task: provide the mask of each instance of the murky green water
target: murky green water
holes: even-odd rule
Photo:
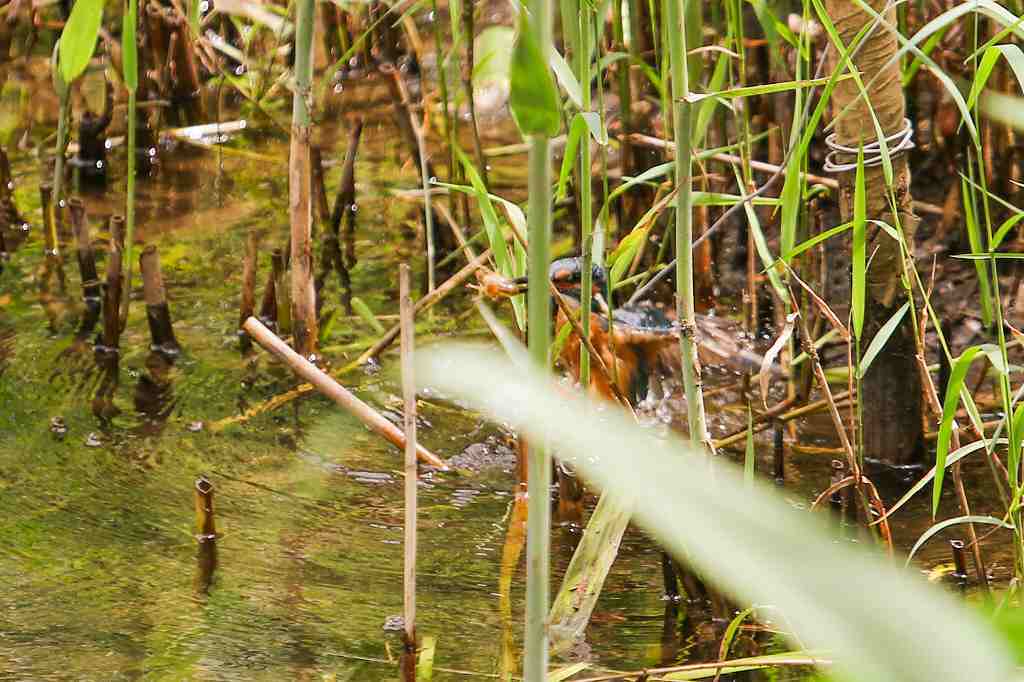
[[[68,317],[51,331],[33,278],[42,256],[38,187],[41,163],[30,150],[12,153],[19,206],[35,227],[0,275],[0,679],[318,679],[395,680],[400,640],[383,625],[402,608],[402,489],[399,453],[320,397],[312,397],[215,433],[211,424],[294,386],[293,378],[261,352],[248,361],[239,354],[236,333],[243,244],[250,229],[262,237],[258,293],[262,292],[272,248],[285,243],[287,218],[286,145],[256,123],[221,153],[182,146],[167,150],[159,177],[140,183],[140,238],[159,247],[181,354],[172,364],[150,352],[141,293],[136,291],[113,399],[117,415],[101,421],[93,413],[94,396],[103,386],[89,346],[71,342],[78,296],[78,272],[68,260]],[[476,473],[428,475],[420,486],[419,633],[437,637],[437,667],[470,672],[467,676],[439,669],[435,679],[474,679],[499,672],[503,642],[518,652],[524,575],[521,560],[514,569],[511,620],[504,618],[497,598],[514,481],[508,461]],[[622,669],[706,660],[717,655],[717,636],[701,606],[665,615],[658,550],[639,531],[629,531],[581,651],[600,665]],[[386,194],[386,185],[415,185],[386,109],[371,109],[357,165],[359,222],[352,290],[380,315],[396,313],[396,265],[410,259],[421,276],[415,205]],[[500,453],[504,435],[475,416],[429,400],[422,403],[421,441],[445,458],[481,442]],[[382,366],[343,377],[365,401],[397,417],[400,403],[394,356],[385,354]],[[0,120],[16,140],[30,118],[38,121],[26,139],[37,142],[46,134],[48,101],[25,98],[20,85],[9,85],[0,106]],[[807,505],[828,482],[828,456],[791,455],[785,494],[795,505]],[[215,555],[201,551],[194,536],[193,482],[204,472],[215,483],[218,533]],[[460,292],[420,325],[421,338],[483,333]],[[341,316],[326,344],[336,366],[354,357],[373,333],[362,320]],[[123,152],[114,151],[110,192],[86,199],[93,217],[121,211]],[[920,504],[894,520],[897,543],[906,548],[929,523]],[[569,560],[576,534],[562,527],[554,532],[556,580]],[[769,632],[740,638],[736,653],[770,652],[780,646]],[[521,173],[522,158],[496,164],[492,177],[509,184]],[[746,407],[719,406],[718,423],[741,423]],[[508,120],[489,129],[489,143],[514,141]],[[925,568],[949,559],[937,542],[922,556]],[[985,471],[967,469],[968,483],[976,490],[986,487]],[[1006,562],[988,547],[995,575],[1005,575]],[[340,171],[335,163],[328,172],[328,188],[335,188]],[[770,451],[763,449],[758,466],[770,470]],[[64,420],[66,434],[53,433],[52,419]],[[333,282],[326,295],[331,306],[339,295]],[[324,157],[340,159],[343,142]],[[975,513],[988,513],[983,495]]]

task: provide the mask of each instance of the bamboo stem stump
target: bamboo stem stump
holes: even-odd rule
[[[194,591],[197,596],[205,596],[209,591],[217,565],[216,541],[217,537],[213,499],[214,499],[214,485],[205,475],[201,475],[195,482],[194,489],[194,503],[196,518],[197,560],[197,570],[194,582]]]
[[[255,318],[250,316],[242,328],[261,346],[286,363],[295,374],[311,384],[321,393],[358,418],[371,429],[399,448],[406,448],[406,439],[401,430],[310,362],[299,355]],[[449,467],[438,457],[417,443],[416,451],[419,461],[446,471]]]
[[[121,332],[120,319],[120,310],[123,291],[124,278],[122,273],[123,257],[123,234],[118,234],[119,230],[112,229],[109,244],[109,251],[107,263],[103,311],[104,324],[103,329],[103,345],[107,352],[116,352],[119,346],[119,340]]]
[[[195,482],[194,500],[195,504],[197,539],[201,542],[213,540],[217,537],[213,502],[214,488],[212,482],[203,474]]]
[[[158,249],[153,245],[148,245],[139,256],[139,263],[143,281],[144,295],[152,345],[151,349],[173,355],[180,352],[180,346],[174,334],[160,265]]]
[[[76,334],[77,339],[85,339],[91,334],[100,316],[101,306],[100,286],[88,222],[83,202],[79,199],[75,198],[70,201],[70,211],[76,244],[76,254],[79,270],[85,311]]]
[[[416,610],[417,507],[417,491],[418,477],[416,453],[416,420],[417,412],[414,370],[414,340],[415,334],[413,304],[410,293],[410,267],[404,263],[400,266],[399,277],[401,329],[401,368],[404,408],[405,459],[404,464],[405,485],[404,540],[404,587],[403,610],[405,633],[405,645],[407,653],[415,652],[416,644],[415,624]]]

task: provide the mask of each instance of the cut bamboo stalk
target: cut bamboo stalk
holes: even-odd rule
[[[197,539],[201,542],[216,539],[216,531],[213,501],[214,487],[212,482],[203,474],[196,480],[194,497],[196,517],[196,525]]]
[[[416,611],[417,506],[417,486],[418,480],[417,461],[416,418],[417,412],[414,370],[414,342],[415,333],[413,304],[410,293],[410,270],[408,264],[402,263],[399,270],[399,277],[401,328],[401,369],[404,405],[405,461],[404,566],[403,610],[405,634],[405,645],[407,653],[414,653],[416,645],[415,623]]]
[[[88,222],[83,201],[74,197],[70,202],[70,211],[76,244],[76,255],[78,263],[85,311],[76,335],[79,339],[85,339],[91,334],[99,318],[101,306],[100,286]]]
[[[119,340],[121,331],[120,314],[124,278],[122,273],[124,244],[112,230],[111,237],[109,241],[109,252],[106,269],[106,280],[103,307],[103,333],[102,340],[107,352],[116,352],[119,346]]]
[[[246,332],[261,346],[287,364],[294,373],[311,384],[319,391],[358,418],[371,429],[399,448],[406,448],[406,439],[401,430],[310,362],[299,355],[255,318],[251,317],[242,325]],[[420,461],[446,471],[448,466],[438,457],[417,443],[416,452]]]
[[[143,281],[144,295],[152,345],[152,349],[171,354],[180,352],[180,346],[174,334],[157,248],[153,245],[148,245],[139,256],[139,263]]]

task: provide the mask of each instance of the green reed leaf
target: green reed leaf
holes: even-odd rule
[[[69,18],[62,32],[59,44],[59,58],[61,75],[65,83],[70,84],[84,72],[92,57],[98,37],[103,14],[103,0],[77,0],[74,4]]]
[[[553,136],[558,133],[560,126],[560,104],[555,83],[548,60],[543,56],[550,46],[540,47],[530,26],[530,20],[526,11],[521,11],[520,16],[520,27],[513,50],[510,72],[511,89],[509,102],[512,113],[523,136],[540,135]]]
[[[959,404],[961,391],[967,372],[978,353],[983,350],[981,346],[972,346],[964,351],[955,362],[952,369],[943,404],[943,409],[937,444],[932,506],[933,517],[937,514],[948,453],[950,445],[954,417]]]
[[[851,312],[853,320],[853,333],[859,339],[863,331],[866,285],[866,227],[867,223],[866,208],[866,195],[864,167],[863,147],[858,148],[854,193],[853,238],[852,249],[853,256],[852,269],[852,291]]]

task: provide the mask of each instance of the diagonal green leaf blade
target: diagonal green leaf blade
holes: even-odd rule
[[[598,489],[633,498],[634,520],[677,556],[684,553],[695,570],[714,577],[717,585],[741,601],[773,604],[781,610],[796,636],[808,647],[830,649],[839,672],[862,680],[898,680],[902,682],[969,682],[1011,679],[1016,675],[1011,659],[998,638],[961,602],[874,555],[847,543],[837,543],[823,523],[793,508],[760,482],[746,489],[738,472],[722,462],[711,468],[706,458],[675,437],[660,440],[614,410],[597,411],[555,389],[551,379],[532,369],[524,373],[491,352],[465,346],[435,347],[420,355],[417,376],[429,386],[475,406],[496,419],[509,423],[535,442],[556,442],[561,455]],[[891,615],[896,613],[911,617],[915,626]]]
[[[959,403],[961,390],[968,370],[976,355],[982,350],[981,346],[972,346],[964,351],[953,365],[943,404],[943,409],[937,443],[932,512],[934,517],[938,510],[947,457],[950,445],[953,420]]]
[[[84,72],[92,56],[97,41],[103,13],[103,0],[77,0],[74,4],[69,18],[62,32],[59,44],[59,58],[61,75],[65,83],[70,84]]]

